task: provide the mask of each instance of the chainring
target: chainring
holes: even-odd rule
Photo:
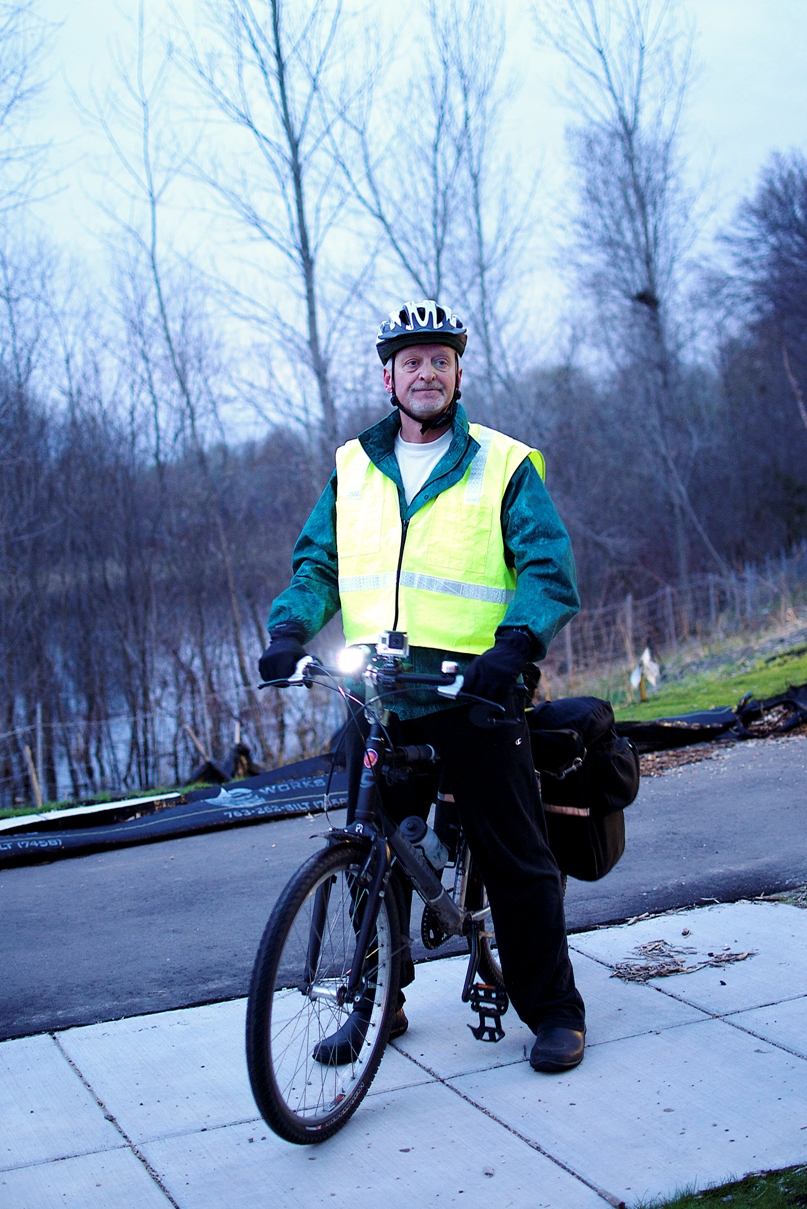
[[[421,938],[424,945],[427,949],[432,950],[439,948],[449,939],[450,934],[444,931],[438,919],[427,904],[424,908],[421,923]]]

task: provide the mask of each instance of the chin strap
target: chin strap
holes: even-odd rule
[[[421,424],[421,434],[425,436],[426,432],[452,424],[456,414],[457,403],[462,396],[457,384],[458,374],[455,379],[455,388],[452,398],[444,411],[436,416],[424,421],[419,417],[410,412],[400,401],[395,393],[394,376],[394,365],[392,366],[391,377],[393,389],[390,398],[391,406],[396,407],[411,419]]]

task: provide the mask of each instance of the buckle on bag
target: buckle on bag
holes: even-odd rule
[[[496,1043],[506,1036],[501,1023],[501,1018],[509,1009],[509,999],[505,989],[496,986],[478,983],[470,987],[470,1008],[479,1015],[479,1025],[467,1024],[475,1038],[480,1041]]]

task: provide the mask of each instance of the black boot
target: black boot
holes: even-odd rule
[[[560,1073],[573,1069],[582,1061],[584,1053],[585,1035],[585,1028],[577,1029],[561,1025],[544,1024],[537,1029],[537,1035],[530,1054],[530,1064],[534,1070],[549,1073]]]
[[[315,1047],[312,1057],[323,1065],[344,1065],[356,1060],[364,1043],[369,1026],[372,1005],[361,1004],[356,1007],[341,1027]],[[399,991],[397,1008],[393,1017],[389,1036],[389,1040],[393,1040],[406,1032],[408,1028],[408,1020],[403,1009],[405,998],[403,993]]]
[[[318,1043],[312,1054],[313,1059],[324,1065],[344,1065],[356,1060],[364,1043],[369,1026],[371,1007],[360,1006],[354,1009],[343,1025],[330,1036]]]
[[[399,991],[396,1011],[393,1017],[389,1037],[389,1042],[403,1035],[408,1029],[408,1020],[403,1008],[406,998],[403,992]]]

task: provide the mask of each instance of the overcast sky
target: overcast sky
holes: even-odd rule
[[[696,54],[702,68],[691,93],[688,124],[693,136],[692,149],[700,168],[711,162],[728,207],[751,185],[760,165],[773,148],[807,147],[807,2],[803,0],[684,0],[697,28]],[[122,14],[136,12],[136,0],[42,0],[40,11],[58,27],[51,63],[53,75],[37,126],[61,148],[60,157],[73,162],[93,152],[94,141],[75,112],[63,75],[82,97],[91,78],[100,90],[109,74],[109,50],[116,37],[128,37]],[[519,0],[507,0],[511,52],[525,82],[524,101],[531,120],[530,141],[545,149],[547,167],[563,153],[562,132],[568,116],[551,91],[563,84],[564,68],[550,52],[537,53],[530,36],[529,5]],[[152,0],[147,9],[152,19],[168,14],[168,4]],[[85,202],[70,188],[70,210],[82,213]],[[387,5],[371,0],[369,10],[390,11]],[[179,8],[193,9],[188,1]]]
[[[690,93],[685,129],[694,179],[710,174],[709,195],[716,205],[700,250],[708,249],[708,233],[729,219],[739,199],[751,190],[760,167],[774,149],[807,148],[807,0],[681,0],[696,30],[695,55],[698,68]],[[88,102],[90,83],[100,95],[111,78],[110,53],[118,39],[131,50],[134,37],[124,18],[136,16],[138,0],[40,0],[40,11],[54,26],[54,44],[49,63],[50,80],[35,122],[35,136],[53,142],[52,160],[61,190],[38,213],[56,242],[78,253],[90,276],[103,277],[106,253],[95,237],[103,222],[97,210],[98,178],[92,167],[106,148],[101,135],[86,128],[70,92]],[[553,260],[564,200],[564,130],[571,116],[560,98],[567,70],[557,54],[536,44],[529,0],[506,0],[508,32],[507,72],[521,83],[508,125],[524,163],[542,165],[541,206],[545,228],[537,247],[534,307],[549,320],[554,302],[562,293]],[[401,19],[401,9],[380,0],[366,0],[366,11],[380,23]],[[147,16],[158,27],[169,22],[170,10],[165,0],[148,0]],[[200,6],[200,0],[176,0],[178,9],[192,21]],[[548,327],[543,336],[545,351],[551,352],[554,338]],[[356,63],[362,65],[361,47],[356,49]],[[407,54],[418,54],[416,43]]]

